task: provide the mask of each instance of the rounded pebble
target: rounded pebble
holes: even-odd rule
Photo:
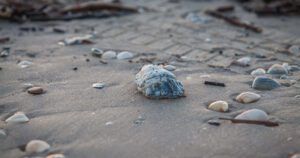
[[[42,94],[44,91],[42,87],[33,87],[31,88],[30,88],[26,91],[30,94],[34,94],[35,95]]]
[[[258,101],[261,97],[260,95],[252,92],[244,92],[240,94],[236,97],[236,99],[237,101],[243,103],[250,103]]]
[[[284,75],[288,74],[288,70],[283,66],[278,64],[276,64],[272,65],[268,70],[267,73],[273,75]]]
[[[122,60],[130,59],[133,58],[133,54],[130,52],[124,51],[122,52],[117,55],[117,59]]]
[[[100,89],[104,88],[105,84],[106,83],[99,82],[101,83],[95,83],[91,86],[94,88]]]
[[[50,149],[50,145],[46,142],[41,140],[32,140],[28,143],[27,144],[25,148],[26,153],[31,154],[38,153],[42,153]]]
[[[252,110],[248,110],[236,116],[235,119],[246,120],[251,120],[264,121],[268,120],[268,115],[263,110],[255,109],[250,109]]]
[[[0,130],[0,138],[5,137],[6,137],[6,133],[5,130],[1,129]]]
[[[52,154],[50,155],[49,155],[45,158],[64,158],[66,157],[62,154]]]
[[[252,76],[260,76],[266,74],[266,71],[264,69],[260,68],[253,70],[251,73]]]
[[[293,54],[298,55],[300,54],[300,47],[296,45],[291,46],[288,50],[289,52]]]
[[[114,51],[107,51],[103,53],[101,57],[101,58],[106,59],[115,59],[117,57],[117,53]]]
[[[270,90],[280,87],[280,83],[279,83],[276,81],[270,78],[263,76],[259,76],[255,78],[252,84],[252,88],[259,90]]]
[[[216,101],[212,103],[208,106],[208,109],[221,112],[225,112],[228,111],[229,107],[227,102],[223,101]]]
[[[32,62],[28,61],[20,61],[22,62],[18,63],[18,66],[22,68],[26,68],[33,64]]]
[[[92,55],[99,57],[101,57],[102,53],[103,55],[103,50],[96,48],[91,48]]]
[[[249,57],[243,57],[235,61],[236,64],[242,66],[249,66],[251,61],[251,58]]]
[[[176,67],[172,65],[167,65],[163,66],[163,68],[169,71],[175,71],[176,69]]]
[[[22,112],[17,112],[5,120],[5,122],[10,123],[24,123],[29,121],[29,118]]]
[[[290,158],[300,158],[300,153],[295,153],[297,154],[293,154]]]

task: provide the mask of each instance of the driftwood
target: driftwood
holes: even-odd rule
[[[279,125],[277,122],[266,121],[252,120],[243,120],[239,119],[225,118],[221,118],[223,117],[219,118],[219,119],[224,120],[228,120],[232,122],[233,123],[244,123],[249,124],[264,125],[270,127],[280,126]]]
[[[237,18],[232,17],[224,15],[221,13],[217,11],[212,10],[209,10],[205,11],[205,13],[216,18],[222,19],[232,25],[244,28],[252,31],[257,33],[261,33],[262,32],[262,28],[255,26],[251,24],[246,23],[241,21]]]

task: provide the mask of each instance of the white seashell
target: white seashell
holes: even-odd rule
[[[91,86],[94,88],[100,89],[104,88],[105,84],[106,83],[101,82],[99,83],[95,83]]]
[[[133,58],[133,53],[126,51],[124,51],[122,52],[117,55],[117,59],[122,60],[124,60]]]
[[[266,71],[264,69],[260,68],[257,69],[252,71],[251,74],[253,76],[258,76],[266,74]]]
[[[62,154],[52,154],[50,155],[49,155],[45,158],[64,158],[66,157]]]
[[[113,59],[117,57],[117,53],[113,51],[107,51],[102,54],[101,58],[106,59]]]
[[[140,72],[136,74],[136,76],[135,83],[136,81],[138,91],[142,92],[146,97],[159,99],[166,98],[176,98],[184,96],[184,90],[183,86],[181,82],[177,81],[175,75],[169,71],[164,69],[159,66],[150,64],[151,65],[144,65]]]
[[[167,65],[163,66],[163,68],[169,71],[175,71],[176,69],[176,67],[172,65]]]
[[[22,112],[17,112],[5,120],[5,122],[10,123],[24,123],[29,121],[28,117]]]
[[[111,121],[109,121],[104,124],[107,126],[113,125],[113,122]]]
[[[26,68],[33,64],[32,62],[28,61],[20,61],[22,62],[18,63],[18,66],[22,68]]]
[[[60,42],[64,42],[62,43],[65,45],[75,45],[87,43],[92,43],[91,39],[93,38],[93,35],[86,35],[82,36],[78,36],[69,38],[67,38]],[[59,45],[63,45],[60,43],[59,43]]]
[[[237,101],[243,103],[250,103],[258,101],[261,97],[260,95],[252,92],[244,92],[240,94],[236,97],[236,99]]]
[[[41,140],[32,140],[28,143],[27,144],[25,148],[26,153],[31,154],[38,153],[42,153],[50,149],[50,145],[46,142]]]
[[[223,101],[216,101],[212,103],[208,106],[208,109],[214,110],[215,111],[224,112],[228,111],[229,107],[227,102]]]
[[[268,115],[266,114],[267,113],[263,111],[258,109],[250,109],[252,110],[248,110],[236,116],[235,119],[248,120],[253,120],[264,121],[268,120]]]

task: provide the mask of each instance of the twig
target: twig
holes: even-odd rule
[[[262,28],[255,26],[254,25],[243,22],[236,18],[231,18],[233,17],[226,16],[217,11],[209,10],[205,11],[205,13],[209,15],[217,18],[222,19],[227,22],[235,26],[242,27],[249,30],[253,31],[257,33],[261,33],[262,32]]]
[[[223,83],[216,82],[210,81],[206,81],[203,83],[207,85],[211,85],[218,86],[225,87],[225,84]]]
[[[216,11],[221,12],[230,12],[234,10],[234,6],[230,5],[225,5],[227,6],[221,6],[216,9]]]
[[[0,39],[0,43],[5,43],[9,41],[11,39],[8,37],[3,37],[1,38]]]
[[[233,123],[242,123],[251,124],[264,125],[270,127],[280,126],[279,125],[277,122],[266,121],[252,120],[233,119],[229,118],[221,118],[223,117],[219,118],[219,119],[224,120],[229,120]]]

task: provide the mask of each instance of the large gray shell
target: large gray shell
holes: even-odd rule
[[[150,64],[151,65],[145,65],[136,75],[136,77],[135,81],[137,85],[138,91],[142,92],[146,97],[158,99],[169,98],[176,98],[184,96],[184,88],[181,82],[177,81],[175,75],[169,71],[162,68],[158,66]]]

